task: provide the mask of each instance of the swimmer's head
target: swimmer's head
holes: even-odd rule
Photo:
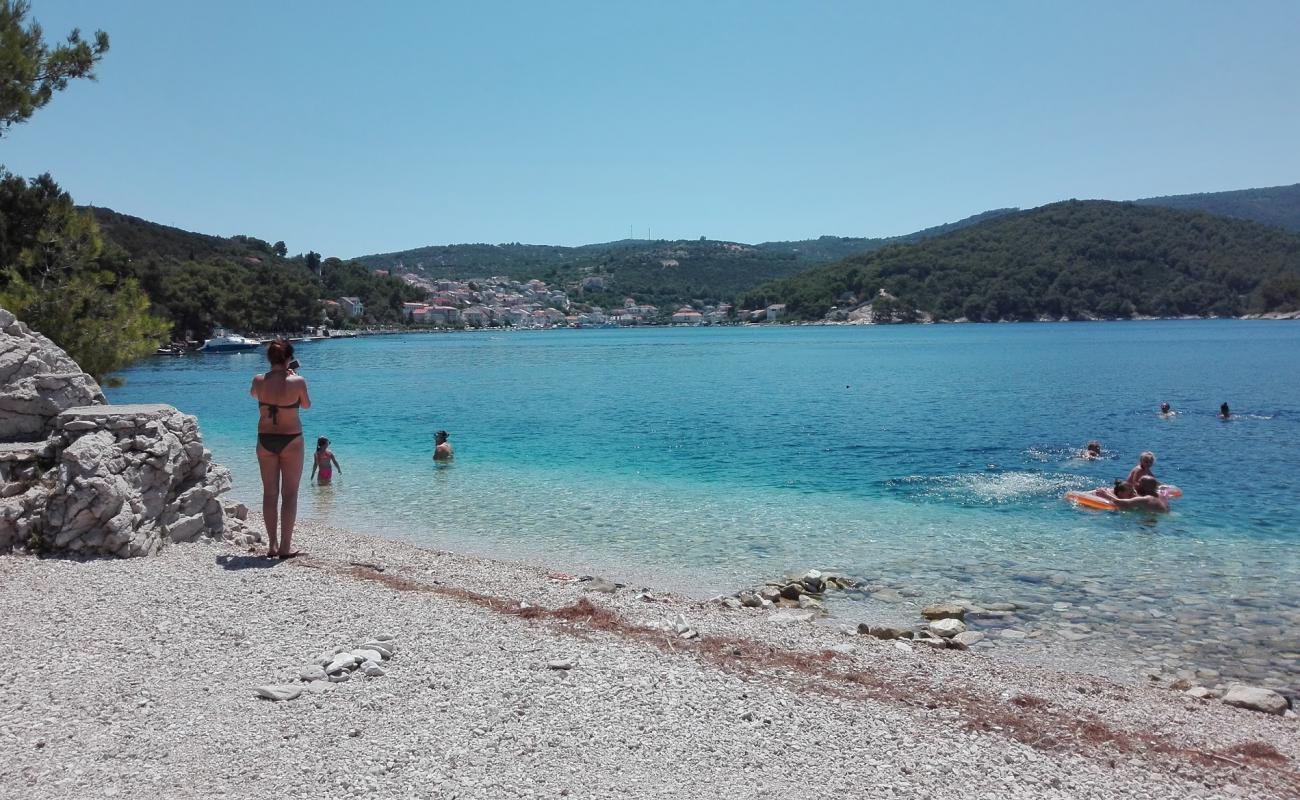
[[[440,430],[435,433],[435,442],[438,444],[442,444],[448,439],[449,435],[447,431],[443,430]]]
[[[1101,444],[1097,441],[1093,440],[1088,442],[1086,446],[1086,452],[1093,454],[1101,454]]]
[[[1172,408],[1168,402],[1163,402],[1160,407],[1161,413],[1168,414]]]
[[[1142,467],[1149,468],[1154,465],[1156,458],[1153,452],[1149,451],[1144,451],[1139,458],[1139,463]]]
[[[318,450],[327,448],[331,441],[326,437],[318,437],[317,446]]]
[[[1159,483],[1153,476],[1147,475],[1139,479],[1136,489],[1138,494],[1146,496],[1155,496],[1158,491]]]

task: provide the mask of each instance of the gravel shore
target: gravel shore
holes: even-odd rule
[[[471,558],[308,524],[294,538],[309,556],[278,563],[212,543],[170,546],[153,559],[79,561],[0,556],[0,646],[8,656],[0,675],[0,798],[570,797],[729,798],[816,796],[968,798],[1294,798],[1300,795],[1300,727],[1296,720],[1241,710],[1169,690],[959,652],[850,635],[833,625],[775,622],[772,610],[738,609],[626,586],[610,593],[537,567]],[[392,635],[396,648],[382,676],[315,684],[297,699],[278,702],[255,697],[255,686],[290,683],[320,655],[376,637]],[[675,626],[689,626],[699,636],[684,639]]]

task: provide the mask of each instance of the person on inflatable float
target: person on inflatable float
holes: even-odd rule
[[[1146,475],[1139,479],[1136,490],[1137,496],[1130,498],[1119,497],[1112,490],[1100,489],[1097,493],[1114,503],[1120,510],[1144,510],[1162,513],[1167,513],[1170,509],[1169,501],[1159,492],[1159,483],[1156,478],[1150,475]]]

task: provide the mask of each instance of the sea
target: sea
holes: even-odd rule
[[[707,596],[753,586],[812,568],[857,578],[865,589],[829,598],[836,619],[917,613],[914,605],[937,599],[1018,606],[975,623],[992,647],[1102,648],[1125,653],[1135,666],[1206,685],[1241,680],[1296,692],[1300,677],[1300,324],[1273,321],[1187,320],[1182,321],[874,326],[777,326],[426,333],[318,341],[297,348],[313,406],[302,413],[309,447],[325,435],[343,468],[331,486],[302,485],[300,515],[307,520],[463,553],[530,562]],[[257,410],[248,385],[267,366],[261,352],[151,358],[123,372],[124,386],[107,390],[111,402],[164,402],[198,417],[207,446],[235,475],[234,497],[258,509],[260,487],[254,451]],[[1074,508],[1063,495],[1123,478],[1146,449],[1156,453],[1155,475],[1183,490],[1168,516]],[[457,455],[450,464],[431,460],[434,431],[448,430]],[[1103,458],[1083,461],[1078,453],[1093,438],[1102,444]],[[1217,413],[1223,401],[1233,410],[1226,422]],[[1162,401],[1178,413],[1161,417]]]

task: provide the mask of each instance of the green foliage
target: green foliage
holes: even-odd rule
[[[51,48],[44,42],[42,28],[35,21],[25,22],[31,5],[24,0],[0,0],[0,137],[11,126],[25,121],[51,100],[54,92],[64,90],[70,81],[81,78],[94,78],[93,67],[109,49],[108,35],[102,31],[96,31],[93,44],[82,39],[79,30],[74,29],[63,44]]]
[[[149,300],[133,279],[116,274],[113,256],[106,250],[99,227],[91,214],[77,210],[69,197],[46,175],[26,182],[0,169],[0,303],[61,347],[98,381],[153,350],[165,340],[170,324],[151,313]]]
[[[20,283],[13,284],[0,302],[16,313],[32,328],[41,332],[65,350],[88,373],[103,383],[112,373],[149,354],[167,339],[171,326],[169,322],[150,313],[150,301],[133,279],[119,277],[110,271],[80,271],[39,290]]]
[[[1199,210],[1218,215],[1250,220],[1300,233],[1300,184],[1293,185],[1209,193],[1203,193],[1149,198],[1135,201],[1139,204],[1186,210]]]
[[[845,308],[875,298],[882,289],[898,299],[892,309],[920,310],[940,319],[966,318],[979,321],[1104,317],[1195,315],[1226,315],[1297,308],[1297,277],[1300,273],[1300,237],[1254,223],[1197,213],[1102,201],[1067,201],[999,218],[915,245],[893,246],[762,286],[741,296],[741,307],[756,308],[781,301],[793,318],[821,319],[833,305]]]
[[[252,236],[216,237],[181,230],[100,208],[92,209],[107,238],[120,248],[120,270],[137,279],[154,302],[156,311],[171,319],[176,337],[206,338],[214,327],[223,326],[247,332],[292,332],[327,321],[336,328],[353,321],[339,316],[326,320],[319,301],[354,295],[363,298],[368,312],[360,322],[370,324],[400,324],[402,302],[419,299],[424,294],[396,278],[376,276],[358,264],[331,259],[321,262],[319,253],[285,259],[276,253],[282,248]]]

